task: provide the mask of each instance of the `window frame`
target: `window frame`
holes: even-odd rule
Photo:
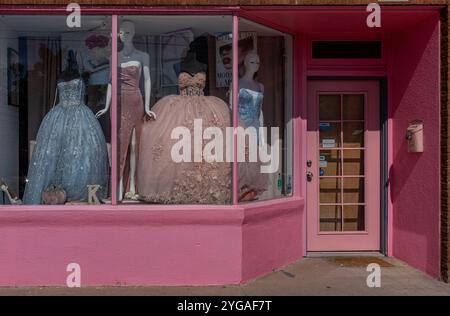
[[[295,44],[298,40],[297,34],[290,30],[269,23],[256,17],[239,7],[182,7],[166,7],[132,6],[125,7],[109,6],[93,6],[85,7],[81,6],[81,14],[88,15],[103,15],[111,18],[111,86],[112,90],[111,109],[111,203],[98,205],[0,205],[0,211],[35,211],[39,210],[48,211],[90,211],[95,210],[106,211],[119,209],[124,210],[136,211],[184,210],[189,211],[198,209],[215,211],[229,208],[261,206],[301,198],[299,177],[296,173],[298,166],[298,142],[295,131],[297,126],[295,119],[298,112],[298,100],[294,92],[298,86],[298,80],[295,72],[298,66],[297,58],[299,58]],[[278,197],[272,199],[242,204],[238,200],[237,132],[238,121],[238,109],[233,105],[232,110],[233,134],[232,189],[232,200],[230,204],[213,205],[209,204],[202,205],[184,204],[170,205],[148,204],[123,204],[118,199],[118,159],[117,154],[118,144],[117,99],[118,84],[117,80],[118,76],[117,70],[118,62],[117,54],[118,44],[118,24],[119,16],[127,16],[138,15],[175,15],[184,16],[188,15],[209,16],[231,16],[232,20],[233,54],[233,67],[232,104],[238,104],[238,51],[239,17],[283,33],[292,37],[292,67],[293,65],[291,98],[292,116],[292,188],[291,195]],[[27,15],[31,16],[48,15],[67,15],[66,6],[54,5],[0,5],[0,15]]]

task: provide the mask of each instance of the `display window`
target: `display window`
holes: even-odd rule
[[[119,43],[118,48],[118,159],[119,163],[118,182],[118,199],[124,203],[135,201],[139,203],[174,204],[230,204],[232,195],[232,163],[223,156],[233,147],[226,143],[227,132],[232,131],[232,114],[227,95],[232,75],[231,53],[232,16],[122,16],[118,22]],[[218,40],[223,39],[224,45]]]
[[[0,135],[4,141],[0,169],[1,189],[0,204],[29,205],[137,204],[222,205],[260,201],[292,195],[292,38],[288,35],[232,15],[158,15],[103,16],[83,15],[81,27],[72,28],[67,25],[67,15],[5,15],[0,18],[0,66],[3,85],[0,91]]]
[[[109,78],[111,50],[111,18],[106,16],[85,16],[80,28],[70,29],[66,23],[66,16],[32,16],[2,15],[0,19],[0,50],[2,83],[0,113],[0,134],[5,141],[2,146],[2,162],[0,168],[2,195],[1,204],[67,204],[88,203],[89,197],[97,203],[110,203],[110,143],[110,118],[97,119],[94,114],[104,105]]]
[[[238,186],[239,202],[243,202],[266,200],[292,195],[292,68],[292,37],[282,33],[247,20],[239,18],[238,60],[237,109],[239,126],[237,131],[238,137],[237,143],[238,159]]]

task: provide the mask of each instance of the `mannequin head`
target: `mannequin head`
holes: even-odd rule
[[[129,21],[123,21],[125,22],[121,23],[119,30],[119,37],[121,41],[125,44],[131,44],[133,40],[135,33],[135,27],[133,22]]]
[[[250,52],[245,56],[244,60],[245,72],[252,75],[259,71],[260,65],[260,60],[259,55],[255,52]]]

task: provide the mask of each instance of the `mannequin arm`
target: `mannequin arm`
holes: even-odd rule
[[[99,118],[106,113],[109,109],[111,104],[112,94],[112,86],[110,82],[108,85],[107,92],[105,108],[101,110],[96,113],[96,117]]]
[[[150,73],[149,58],[148,54],[145,54],[144,61],[143,71],[144,73],[145,93],[145,114],[151,118],[156,119],[156,114],[152,111],[150,109],[151,89],[151,78]]]
[[[151,81],[149,68],[148,66],[144,66],[144,70],[145,90],[145,114],[151,118],[156,119],[156,114],[152,111],[150,109],[151,88]]]

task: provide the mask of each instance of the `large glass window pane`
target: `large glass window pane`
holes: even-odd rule
[[[231,166],[232,136],[232,120],[229,91],[232,75],[232,16],[161,16],[123,16],[119,18],[118,33],[118,133],[118,197],[125,203],[186,204],[229,204],[232,200],[232,170]]]
[[[239,124],[241,128],[238,132],[238,152],[248,151],[245,161],[239,160],[238,175],[238,188],[240,202],[271,199],[292,194],[292,68],[292,40],[290,36],[244,19],[239,19],[238,60],[238,74],[237,108]],[[253,146],[247,141],[243,147],[239,131],[245,130],[248,134],[253,135]],[[256,146],[261,150],[257,153]]]
[[[80,27],[71,28],[67,24],[67,16],[3,15],[0,19],[0,74],[1,78],[0,101],[0,136],[2,143],[0,170],[1,187],[0,204],[78,204],[110,202],[110,145],[110,120],[109,115],[98,120],[94,114],[105,106],[109,76],[109,60],[111,56],[111,18],[106,16],[96,16],[82,15]]]

